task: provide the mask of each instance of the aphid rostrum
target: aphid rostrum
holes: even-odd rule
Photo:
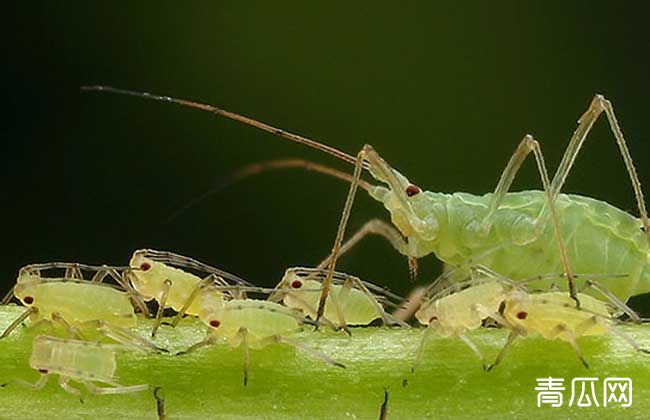
[[[509,245],[478,262],[507,277],[516,280],[532,277],[539,273],[566,272],[570,294],[579,304],[573,273],[630,273],[624,282],[620,278],[602,279],[602,284],[624,302],[632,296],[650,291],[650,226],[640,182],[621,130],[610,102],[600,95],[595,96],[586,112],[582,116],[553,178],[549,178],[539,143],[528,135],[524,137],[508,163],[493,193],[480,196],[462,193],[446,194],[424,191],[394,169],[369,145],[365,145],[355,158],[334,148],[221,108],[186,100],[101,86],[85,86],[83,90],[111,92],[182,105],[225,117],[322,151],[355,165],[353,179],[334,244],[328,269],[333,273],[362,169],[368,170],[373,177],[386,186],[371,186],[369,194],[388,209],[393,223],[407,239],[408,246],[404,251],[409,257],[418,258],[433,253],[444,262],[456,265],[499,244]],[[626,166],[635,193],[640,219],[602,201],[577,195],[569,195],[560,193],[577,155],[594,123],[604,111]],[[545,191],[508,192],[521,164],[532,151]],[[318,310],[322,314],[332,279],[327,276]]]

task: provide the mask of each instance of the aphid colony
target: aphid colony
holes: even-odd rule
[[[331,357],[305,345],[292,336],[305,325],[342,330],[353,336],[352,327],[369,325],[379,319],[385,326],[409,328],[408,319],[413,312],[398,311],[403,299],[377,286],[345,273],[334,272],[323,316],[318,318],[317,310],[327,270],[323,268],[290,267],[274,289],[259,288],[234,275],[182,255],[152,250],[139,250],[134,253],[129,266],[94,266],[75,263],[32,264],[20,269],[16,285],[4,300],[5,305],[15,296],[28,309],[4,331],[0,338],[6,338],[29,317],[33,325],[50,324],[52,334],[63,329],[64,337],[36,335],[29,364],[42,375],[35,384],[16,379],[8,383],[41,390],[52,373],[59,376],[58,384],[67,392],[80,395],[80,390],[69,382],[78,382],[94,395],[138,392],[151,388],[148,384],[120,385],[115,378],[117,351],[138,351],[170,354],[168,350],[157,346],[152,340],[161,326],[165,309],[173,309],[177,314],[166,324],[173,328],[185,317],[197,317],[207,326],[206,338],[170,357],[180,356],[205,346],[221,344],[242,348],[244,357],[243,384],[247,385],[250,348],[258,349],[276,343],[290,345],[335,367],[346,367]],[[587,284],[602,292],[607,302],[579,292],[582,307],[578,308],[567,292],[530,292],[525,282],[514,282],[480,265],[451,268],[430,285],[421,300],[416,302],[415,318],[426,327],[413,366],[413,371],[423,356],[427,337],[432,333],[459,338],[475,352],[487,371],[500,362],[515,337],[538,333],[547,339],[559,339],[569,343],[585,366],[586,362],[577,343],[579,336],[613,333],[625,339],[637,350],[645,352],[633,339],[616,328],[616,317],[625,311],[634,321],[639,319],[625,304],[603,289],[592,279],[587,279]],[[468,331],[480,328],[488,319],[512,332],[493,364],[487,363],[481,351],[466,335]],[[150,339],[132,331],[141,317],[151,317],[147,301],[158,303]],[[470,272],[470,279],[450,281],[459,273]],[[552,275],[546,280],[538,276],[529,280],[537,283],[563,276]]]

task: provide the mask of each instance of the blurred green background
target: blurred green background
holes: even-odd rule
[[[598,91],[613,101],[643,183],[650,185],[650,161],[647,122],[650,66],[647,12],[628,2],[253,2],[226,1],[180,2],[130,2],[132,3],[56,2],[15,6],[6,16],[3,125],[4,251],[0,256],[1,289],[8,290],[20,265],[53,260],[125,264],[134,248],[148,247],[178,251],[235,273],[261,285],[274,285],[288,266],[317,264],[330,250],[348,186],[340,181],[296,170],[267,173],[222,190],[168,223],[169,215],[243,165],[275,158],[301,157],[350,171],[351,167],[330,157],[229,121],[175,106],[114,95],[78,92],[81,84],[103,84],[205,101],[323,141],[353,154],[366,142],[371,143],[391,164],[425,189],[446,192],[462,191],[481,194],[492,190],[511,153],[525,132],[535,135],[542,143],[549,167],[554,170],[580,115]],[[632,190],[607,124],[600,120],[570,175],[566,191],[597,197],[636,214]],[[404,294],[410,287],[406,262],[380,239],[370,239],[340,262],[340,268]],[[350,233],[372,217],[388,218],[382,207],[362,193],[351,214]],[[515,189],[536,189],[541,185],[531,160],[515,183]],[[422,260],[421,282],[430,281],[440,268],[433,257]]]

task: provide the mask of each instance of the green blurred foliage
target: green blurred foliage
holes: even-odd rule
[[[435,191],[483,193],[490,191],[522,135],[531,133],[541,140],[550,168],[555,168],[577,120],[597,91],[612,99],[643,181],[648,184],[647,100],[650,89],[646,11],[631,3],[601,2],[250,2],[226,1],[181,3],[168,1],[123,3],[49,2],[16,5],[8,14],[9,49],[5,57],[3,130],[4,240],[8,246],[0,258],[3,289],[9,289],[21,264],[53,260],[125,264],[134,248],[151,247],[189,254],[266,286],[274,284],[287,266],[315,264],[329,252],[347,189],[346,183],[294,170],[264,174],[222,190],[167,224],[169,215],[242,165],[275,158],[302,157],[348,170],[348,166],[322,154],[240,125],[191,110],[114,95],[80,94],[79,85],[100,83],[200,100],[242,113],[354,153],[366,142],[371,143],[388,161],[422,187]],[[569,178],[566,190],[600,198],[631,212],[636,208],[627,176],[605,122],[599,122]],[[371,239],[344,259],[341,268],[405,294],[410,287],[405,260],[377,239]],[[355,205],[350,224],[351,232],[372,217],[387,218],[384,210],[364,194]],[[531,161],[514,184],[516,189],[539,188],[540,183]],[[422,261],[422,282],[430,280],[439,268],[432,257]]]

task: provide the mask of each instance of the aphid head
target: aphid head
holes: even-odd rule
[[[24,305],[29,306],[36,304],[36,286],[42,282],[39,281],[37,282],[24,282],[17,284],[14,288],[14,294]]]
[[[440,316],[437,303],[437,300],[424,302],[421,307],[416,311],[415,316],[420,324],[430,326],[439,322],[440,320]]]
[[[162,285],[162,283],[166,278],[164,274],[160,273],[160,269],[164,264],[150,259],[145,256],[143,251],[139,250],[134,252],[129,265],[132,269],[129,274],[129,278],[133,286],[139,293],[148,298],[159,295]]]
[[[374,186],[369,189],[370,196],[383,203],[385,207],[390,213],[393,224],[408,238],[415,237],[428,241],[435,240],[438,233],[438,222],[435,216],[431,211],[431,204],[420,187],[412,183],[405,177],[394,169],[388,169],[384,171],[376,171],[373,166],[370,171],[374,178],[386,184],[386,186]]]

